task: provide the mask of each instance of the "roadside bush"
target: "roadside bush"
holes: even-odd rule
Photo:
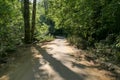
[[[87,41],[80,37],[76,36],[70,36],[67,38],[68,40],[71,44],[76,46],[77,48],[82,49],[86,49],[88,44]]]
[[[5,55],[7,55],[8,52],[11,51],[15,50],[16,47],[14,46],[21,44],[22,42],[21,38],[22,38],[24,33],[23,30],[23,20],[22,15],[20,10],[20,6],[19,2],[15,0],[16,1],[12,1],[7,0],[3,1],[0,1],[0,56]],[[14,5],[12,4],[18,4],[16,5],[12,6]]]

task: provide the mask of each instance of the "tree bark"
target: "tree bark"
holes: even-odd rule
[[[24,38],[24,42],[27,43],[27,44],[31,42],[31,38],[30,25],[30,16],[29,12],[30,14],[29,9],[29,0],[24,0],[24,25],[25,31]]]
[[[32,22],[31,33],[31,37],[33,38],[31,38],[33,42],[34,35],[35,27],[36,15],[36,0],[33,0],[33,5],[32,18]]]

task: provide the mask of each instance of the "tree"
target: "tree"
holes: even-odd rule
[[[7,55],[7,52],[11,51],[9,50],[14,50],[16,47],[16,45],[20,45],[22,41],[21,42],[21,38],[24,36],[24,32],[23,27],[24,23],[22,15],[20,10],[21,8],[20,1],[16,0],[3,0],[5,1],[0,1],[0,56]]]
[[[45,14],[47,14],[48,10],[48,0],[44,0],[44,2]]]
[[[32,17],[32,21],[31,34],[31,38],[33,42],[34,35],[35,25],[36,13],[36,0],[33,0],[33,4]]]
[[[30,43],[31,41],[31,36],[30,23],[30,16],[29,12],[30,14],[29,9],[29,0],[24,0],[24,26],[25,30],[24,41],[26,43]]]

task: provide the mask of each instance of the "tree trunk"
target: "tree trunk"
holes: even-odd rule
[[[34,35],[35,25],[36,13],[36,0],[33,0],[33,5],[32,18],[32,22],[31,33],[31,37],[33,38],[31,38],[33,42]]]
[[[24,23],[25,33],[24,37],[25,35],[24,40],[24,42],[27,43],[27,44],[31,42],[31,37],[30,24],[30,20],[29,7],[29,0],[24,0]]]
[[[48,0],[44,0],[44,5],[45,11],[45,15],[47,15],[48,9]]]

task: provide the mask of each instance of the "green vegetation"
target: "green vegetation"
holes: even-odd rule
[[[24,7],[25,9],[24,3],[23,1],[15,0],[3,0],[5,1],[0,1],[0,58],[3,57],[7,56],[8,54],[9,53],[16,50],[17,46],[19,46],[25,43],[27,43],[27,41],[31,43],[37,40],[37,41],[52,40],[53,38],[54,37],[49,35],[45,35],[48,31],[48,26],[42,22],[41,24],[40,21],[40,17],[43,13],[44,15],[44,8],[40,6],[42,5],[39,2],[36,6],[35,4],[37,10],[36,13],[36,15],[31,13],[33,13],[32,9],[33,11],[33,3],[29,2],[29,11],[31,11],[27,13],[30,13],[29,18],[30,16],[30,21],[29,21],[25,19],[24,19],[26,16],[24,17],[25,13],[23,12],[25,12]],[[29,22],[30,28],[36,26],[35,28],[36,29],[32,31],[33,33],[25,34],[25,29],[26,27],[30,30],[28,27],[28,24],[27,26],[23,23],[27,22],[25,21]],[[32,41],[28,39],[27,39],[28,37],[31,38],[33,37],[33,40]],[[32,20],[36,20],[35,22]],[[32,18],[36,17],[35,18],[35,19]],[[27,15],[28,17],[28,14],[26,14]],[[34,25],[35,24],[36,22],[36,25]],[[26,32],[27,33],[30,31]],[[32,34],[34,33],[34,35]],[[26,35],[26,39],[25,38]]]
[[[3,0],[5,1],[0,1],[0,56],[4,54],[7,54],[6,51],[12,50],[16,47],[14,46],[17,45],[21,44],[22,40],[21,39],[23,36],[24,35],[23,30],[23,16],[22,18],[20,3],[19,4],[17,0],[12,1],[8,0]]]
[[[91,51],[92,53],[97,55],[97,59],[98,58],[104,57],[105,59],[106,60],[119,61],[120,59],[120,21],[119,23],[120,15],[120,1],[118,0],[78,0],[48,0],[49,6],[47,14],[49,18],[50,18],[55,22],[55,26],[58,32],[60,33],[57,32],[54,34],[58,33],[57,34],[61,33],[65,36],[67,36],[68,40],[74,45],[75,45],[79,48],[85,49]],[[107,57],[107,59],[106,58]]]
[[[35,40],[43,42],[44,41],[54,40],[54,35],[61,35],[67,37],[68,41],[72,44],[81,49],[87,50],[93,54],[94,54],[99,58],[104,57],[105,60],[111,60],[116,62],[120,62],[120,21],[119,23],[120,15],[120,1],[118,0],[45,0],[38,2],[36,2],[36,0],[32,3],[27,0],[3,0],[5,1],[0,1],[0,56],[2,56],[6,55],[10,51],[15,50],[16,46],[24,43],[31,43],[35,41]]]

